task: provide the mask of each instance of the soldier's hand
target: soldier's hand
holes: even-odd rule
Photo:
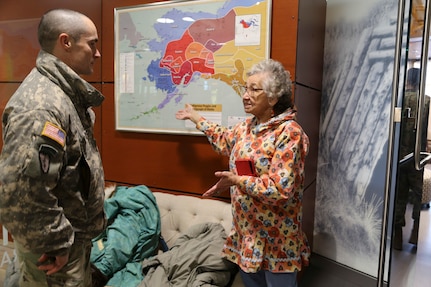
[[[38,265],[39,265],[38,269],[41,270],[45,271],[47,275],[50,275],[54,273],[59,271],[68,261],[69,257],[69,253],[64,254],[66,255],[57,256],[53,257],[46,254],[42,254],[40,258],[38,260]]]

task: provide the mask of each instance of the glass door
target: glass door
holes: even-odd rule
[[[406,16],[403,27],[403,41],[400,58],[399,79],[399,90],[397,102],[397,108],[399,124],[396,134],[399,136],[395,145],[397,152],[393,155],[398,159],[393,170],[396,174],[394,182],[395,190],[390,217],[391,230],[390,234],[391,238],[389,251],[389,265],[388,282],[390,287],[413,286],[424,286],[415,274],[421,268],[421,264],[430,264],[417,260],[424,248],[420,243],[431,239],[424,238],[420,241],[420,235],[428,232],[420,232],[421,225],[421,213],[428,212],[423,187],[426,179],[427,164],[431,158],[428,146],[428,124],[430,104],[430,98],[426,93],[426,79],[429,57],[429,5],[428,0],[405,0],[405,12]]]

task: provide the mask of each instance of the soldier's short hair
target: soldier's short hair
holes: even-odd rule
[[[85,32],[86,27],[83,18],[89,18],[83,14],[76,11],[65,9],[54,9],[45,13],[42,17],[39,24],[38,29],[38,40],[40,45],[43,50],[49,53],[53,51],[56,41],[61,33],[65,33],[72,37],[74,41],[78,41],[83,33]]]

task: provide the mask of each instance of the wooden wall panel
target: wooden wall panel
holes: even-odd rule
[[[322,84],[323,72],[317,73],[312,71],[323,71],[323,57],[325,30],[326,8],[326,0],[301,0],[299,3],[299,19],[297,33],[298,33],[297,44],[297,54],[296,61],[298,64],[296,68],[296,82],[305,86],[314,88],[320,91],[322,90]]]
[[[5,82],[9,81],[13,82],[22,81],[35,65],[35,60],[39,50],[39,45],[37,39],[37,26],[39,22],[39,18],[33,18],[31,19],[0,20],[0,81]],[[0,2],[0,10],[2,4]]]
[[[101,4],[102,0],[79,0],[69,1],[47,0],[40,0],[36,2],[32,2],[27,0],[0,0],[0,7],[0,81],[22,81],[35,64],[35,60],[39,49],[39,45],[37,41],[37,26],[41,17],[46,11],[57,8],[64,8],[78,11],[86,15],[92,19],[98,30],[100,39],[102,18],[101,9]],[[93,75],[84,77],[91,82],[100,82],[101,76],[101,61],[96,61]],[[7,38],[14,39],[14,42],[6,41]],[[9,24],[12,24],[15,28],[11,30]],[[2,42],[2,37],[7,37]],[[9,59],[12,62],[8,63]]]
[[[305,165],[306,169],[305,185],[307,186],[316,180],[319,133],[319,127],[318,123],[320,122],[320,102],[321,92],[298,85],[296,90],[297,96],[295,101],[298,111],[297,119],[308,136],[310,141],[310,147],[308,156],[307,156]]]
[[[2,115],[5,107],[9,99],[13,94],[19,86],[19,83],[4,83],[0,82],[0,115]],[[2,137],[0,137],[0,148],[3,144]]]
[[[2,114],[7,103],[9,99],[20,85],[20,83],[14,83],[0,82],[0,114]]]
[[[270,57],[281,62],[284,66],[291,74],[292,80],[295,81],[296,75],[296,64],[297,42],[298,14],[298,1],[294,0],[272,0],[272,15],[271,48],[271,52]]]
[[[314,223],[315,207],[316,181],[319,134],[320,110],[320,102],[321,92],[316,90],[297,85],[296,95],[295,103],[298,109],[298,121],[308,136],[310,141],[309,153],[306,159],[305,166],[306,170],[304,187],[305,186],[303,201],[303,224],[304,230],[311,244],[312,244]]]
[[[96,142],[99,148],[100,149],[101,149],[102,135],[102,106],[98,106],[100,107],[94,107],[93,110],[95,112],[96,116],[96,120],[94,126],[94,134]],[[93,83],[93,86],[100,91],[102,91],[102,85],[98,83]],[[106,102],[106,97],[105,100]]]
[[[83,13],[91,17],[94,22],[100,23],[101,15],[100,9],[102,1],[100,0],[90,0],[92,1],[84,0],[65,1],[51,0],[39,0],[34,2],[26,0],[2,0],[0,3],[0,20],[23,19],[40,18],[46,11],[57,8],[72,9]]]

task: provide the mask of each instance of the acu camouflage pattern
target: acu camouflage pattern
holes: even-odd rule
[[[397,188],[397,196],[395,210],[395,225],[401,226],[405,226],[405,217],[406,207],[409,201],[413,204],[412,219],[419,219],[422,199],[423,179],[423,170],[416,170],[413,157],[409,161],[399,166]],[[401,130],[400,153],[399,160],[414,152],[415,147],[416,129],[416,116],[418,104],[418,93],[415,91],[406,91],[403,101],[403,103]],[[425,105],[422,118],[423,122],[423,128],[421,138],[421,150],[425,150],[427,143],[428,118],[430,105],[430,100],[427,95],[425,98]]]
[[[41,51],[37,58],[36,65],[6,105],[2,119],[3,137],[3,148],[0,157],[0,221],[9,231],[15,240],[28,250],[37,253],[60,254],[68,250],[75,240],[86,240],[95,237],[106,227],[106,220],[103,208],[104,196],[104,174],[100,156],[93,134],[94,114],[91,107],[100,105],[104,98],[102,94],[80,77],[66,65],[51,54]],[[42,135],[42,130],[46,122],[51,123],[65,131],[65,140],[64,144]],[[40,156],[49,157],[49,169],[45,173],[40,161]]]
[[[418,95],[416,91],[406,91],[403,101],[401,132],[400,155],[400,159],[413,152],[415,143],[416,133],[416,119]],[[423,127],[421,138],[421,149],[424,150],[426,149],[427,141],[427,136],[428,116],[429,112],[430,100],[428,96],[426,96],[424,101],[425,105],[423,113]]]

